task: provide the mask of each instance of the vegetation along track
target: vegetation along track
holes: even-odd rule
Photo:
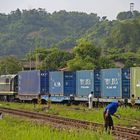
[[[88,129],[92,130],[96,130],[100,128],[103,128],[103,124],[101,124],[93,122],[86,121],[74,119],[62,117],[54,115],[44,114],[33,112],[22,110],[17,109],[13,109],[2,107],[0,107],[0,112],[8,113],[21,116],[28,117],[34,119],[42,120],[48,122],[58,124],[60,124],[72,127]],[[140,140],[140,129],[133,129],[125,127],[117,126],[116,125],[114,132],[113,130],[112,134],[115,135],[117,139],[134,140]]]

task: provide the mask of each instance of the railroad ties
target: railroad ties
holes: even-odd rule
[[[64,117],[57,116],[55,115],[43,114],[29,111],[16,109],[12,109],[3,107],[0,107],[0,112],[2,112],[15,115],[26,117],[33,119],[42,120],[46,122],[57,124],[65,125],[67,127],[71,127],[80,128],[89,129],[95,131],[99,130],[99,129],[103,130],[103,124],[97,123],[86,121],[75,119],[68,118]],[[120,139],[131,140],[140,140],[140,129],[133,129],[125,127],[117,126],[116,125],[115,130],[112,131],[112,133],[117,139],[122,140]]]

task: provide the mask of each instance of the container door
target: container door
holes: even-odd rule
[[[130,98],[130,69],[122,69],[122,98]]]
[[[83,70],[81,71],[77,71],[76,74],[76,81],[77,83],[76,92],[78,96],[88,96],[91,91],[93,91],[93,70]]]
[[[19,89],[18,87],[19,94],[28,94],[26,95],[30,94],[28,95],[33,94],[40,94],[40,71],[38,70],[34,70],[30,71],[23,71],[19,72],[18,76],[19,78],[19,82],[18,80]]]
[[[100,97],[101,97],[101,76],[100,78],[101,74],[100,76],[100,70],[94,70],[94,96],[95,98]]]
[[[55,95],[63,95],[63,72],[59,72],[58,71],[54,72],[49,72],[49,90],[50,94]]]
[[[102,97],[112,98],[116,98],[116,97],[120,98],[122,97],[121,90],[122,89],[121,86],[122,86],[121,81],[121,69],[117,69],[113,68],[115,69],[105,69],[101,70],[101,93]]]
[[[134,94],[135,96],[135,98],[140,98],[140,67],[134,67],[132,68],[131,69],[131,83],[130,81],[131,85],[131,94]]]
[[[49,92],[49,72],[47,71],[41,71],[40,74],[40,81],[41,85],[40,90],[41,88],[41,94],[48,94]]]
[[[75,95],[76,93],[76,72],[73,72],[67,71],[65,72],[64,73],[64,96],[70,96],[70,94]]]

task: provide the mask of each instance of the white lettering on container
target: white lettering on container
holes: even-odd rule
[[[83,88],[90,88],[91,82],[91,80],[89,79],[80,79],[80,87]]]
[[[105,85],[107,89],[116,89],[118,84],[119,84],[119,82],[117,78],[110,78],[112,79],[107,78],[103,81],[105,81]]]

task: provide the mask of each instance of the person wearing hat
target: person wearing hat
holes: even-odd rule
[[[135,101],[134,94],[132,94],[130,102],[131,103],[131,107],[134,107],[135,105]]]
[[[114,125],[112,117],[113,116],[118,117],[116,118],[120,119],[120,115],[117,115],[115,114],[118,108],[118,107],[122,105],[122,101],[117,101],[119,102],[113,102],[109,104],[108,104],[103,113],[104,121],[104,126],[106,131],[107,131],[109,127],[109,131],[114,129]]]

